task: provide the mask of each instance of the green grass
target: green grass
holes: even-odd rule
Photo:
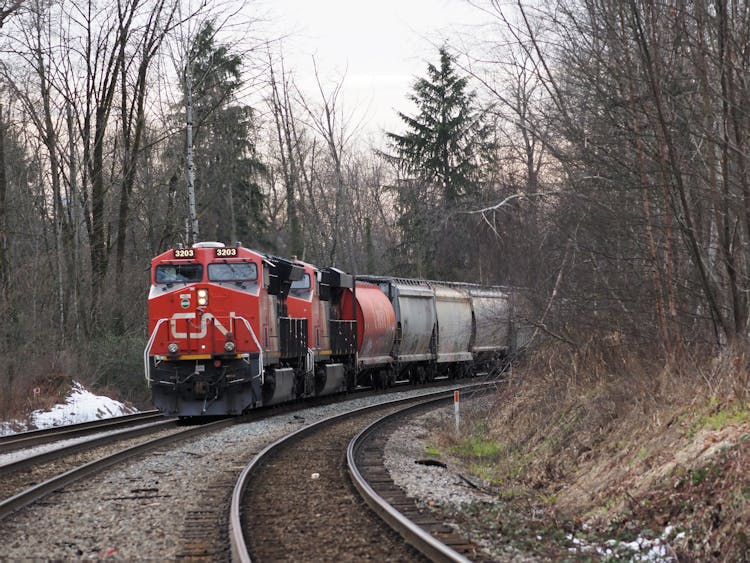
[[[720,430],[730,425],[746,422],[750,422],[750,409],[745,405],[738,404],[726,409],[722,409],[711,415],[704,417],[701,421],[703,427],[713,430]]]
[[[708,404],[709,409],[716,411],[701,416],[692,424],[687,434],[691,438],[695,436],[700,430],[705,429],[714,431],[718,431],[723,429],[730,425],[750,422],[750,406],[746,403],[737,403],[729,405],[724,408],[718,408],[718,402],[715,397],[712,397]]]
[[[496,483],[496,478],[494,472],[494,468],[491,466],[483,464],[472,464],[470,470],[472,474],[478,476],[484,481],[492,483]]]
[[[441,456],[441,451],[435,446],[429,445],[425,447],[425,451],[426,455],[430,456],[439,457]]]
[[[497,459],[503,450],[502,446],[496,442],[479,436],[472,436],[466,441],[456,447],[456,453],[465,457],[484,459]]]

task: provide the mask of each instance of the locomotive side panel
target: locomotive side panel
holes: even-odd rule
[[[291,317],[307,319],[308,347],[318,357],[330,355],[329,318],[329,308],[327,303],[320,299],[318,284],[318,272],[313,265],[297,261],[303,267],[305,272],[301,280],[292,283],[290,292],[287,301],[288,312]]]

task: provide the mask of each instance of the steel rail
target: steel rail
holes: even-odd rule
[[[437,399],[407,408],[384,416],[368,426],[352,439],[347,449],[347,465],[350,476],[355,487],[370,508],[408,543],[414,547],[432,561],[462,563],[467,563],[471,561],[433,536],[417,524],[410,520],[378,494],[363,476],[357,464],[356,459],[359,453],[365,446],[371,437],[377,433],[383,425],[392,420],[422,409],[430,403],[448,402],[453,397]]]
[[[165,428],[176,426],[176,421],[172,419],[166,419],[151,423],[147,423],[141,426],[112,432],[77,443],[50,450],[5,464],[0,466],[0,477],[7,474],[13,473],[22,469],[57,459],[76,453],[107,445],[114,442],[153,433]]]
[[[241,507],[243,496],[251,477],[274,451],[302,438],[327,426],[364,413],[370,411],[407,402],[420,401],[415,407],[421,407],[434,401],[444,401],[452,398],[454,389],[449,389],[412,397],[394,400],[364,407],[329,417],[308,425],[294,432],[283,437],[269,445],[255,456],[239,475],[232,494],[229,523],[229,538],[231,546],[232,561],[238,561],[244,563],[251,563],[243,531],[241,519]],[[483,383],[460,388],[464,390],[485,387],[493,383]]]
[[[235,419],[226,419],[185,430],[130,447],[73,469],[28,489],[10,498],[0,502],[0,520],[28,505],[64,487],[118,463],[156,448],[176,442],[211,431],[222,429],[235,423]]]
[[[154,419],[165,418],[157,409],[138,413],[79,423],[28,431],[0,437],[0,455],[23,448],[35,446],[107,430],[108,428],[120,426],[124,427],[139,424]]]

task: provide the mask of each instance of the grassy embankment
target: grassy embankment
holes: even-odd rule
[[[625,543],[640,538],[662,538],[668,554],[680,560],[750,560],[750,350],[735,348],[710,361],[684,362],[680,368],[665,369],[638,360],[630,351],[615,345],[592,345],[577,351],[554,345],[537,353],[525,366],[515,369],[489,410],[473,413],[457,437],[450,428],[450,421],[430,438],[429,454],[459,459],[464,468],[482,479],[497,498],[497,504],[477,508],[476,518],[490,521],[500,540],[521,551],[551,558],[596,555],[596,546],[628,558]]]

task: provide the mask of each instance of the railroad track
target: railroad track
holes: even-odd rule
[[[348,474],[356,471],[347,467],[347,451],[352,449],[352,459],[362,458],[357,452],[367,451],[368,446],[349,446],[362,428],[382,419],[384,413],[403,417],[404,408],[421,410],[434,408],[437,403],[451,400],[452,391],[444,391],[418,398],[406,399],[357,410],[323,420],[287,436],[265,448],[242,472],[233,491],[229,521],[229,536],[233,559],[244,561],[367,559],[387,561],[402,560],[426,560],[449,552],[452,556],[441,560],[466,561],[464,557],[433,536],[429,550],[414,538],[414,532],[406,532],[391,521],[382,519],[366,507],[349,480]],[[477,548],[468,542],[451,534],[451,529],[422,516],[421,524],[432,528],[438,536],[480,559],[484,559]],[[399,510],[407,510],[407,503],[391,495],[390,500]],[[435,544],[443,545],[436,552]],[[372,430],[369,435],[377,434],[378,430]],[[368,444],[365,437],[360,443]]]
[[[370,508],[404,539],[432,561],[466,562],[471,561],[492,561],[491,557],[474,543],[459,535],[451,528],[428,512],[423,510],[394,483],[384,465],[385,447],[391,434],[408,418],[416,416],[447,402],[447,399],[436,399],[383,416],[363,430],[349,443],[347,450],[347,467],[354,485]]]
[[[91,476],[115,464],[159,447],[232,425],[235,421],[231,419],[227,419],[181,430],[174,420],[165,420],[133,429],[116,432],[79,444],[49,452],[0,467],[0,500],[0,520],[26,506],[43,498],[53,492],[84,478]],[[132,439],[145,435],[159,432],[160,436],[104,454],[99,453],[102,447],[107,447],[124,439]],[[88,450],[83,457],[74,457],[81,450]],[[34,466],[34,471],[26,472],[22,469]],[[59,457],[63,461],[56,461]]]
[[[247,423],[266,417],[294,411],[299,408],[299,404],[289,403],[271,408],[253,411],[242,417],[224,419],[212,425],[204,424],[191,430],[180,431],[179,422],[174,418],[168,418],[155,411],[30,432],[6,437],[5,443],[12,452],[0,451],[0,519],[42,498],[52,492],[127,458],[178,440],[199,434],[213,428],[218,429],[234,423]],[[202,521],[207,509],[192,512],[186,516],[187,530],[184,541],[189,545],[196,543],[191,538],[190,529],[196,529],[195,534],[202,536],[204,525]],[[227,475],[229,482],[220,478],[209,487],[215,492],[224,489],[231,492],[236,476],[244,466],[243,464]],[[12,453],[14,457],[23,456],[22,447],[33,452],[36,447],[43,451],[3,463],[2,455]],[[329,404],[341,398],[327,396],[306,404]],[[129,451],[128,455],[110,454],[116,443]],[[163,435],[163,439],[155,439],[136,444],[139,438],[155,434]],[[38,446],[54,446],[54,441],[60,442],[61,446],[51,449]],[[229,495],[222,506],[229,507]],[[186,549],[188,554],[196,551],[195,547]],[[373,393],[365,391],[364,396]]]
[[[270,443],[305,425],[341,411],[386,400],[381,394],[358,393],[344,402],[352,402],[343,408],[328,402],[315,407],[307,403],[251,412],[249,416],[223,422],[233,425],[216,432],[208,432],[206,427],[194,427],[189,430],[205,433],[189,438],[187,433],[175,438],[179,443],[157,447],[146,456],[131,451],[132,459],[118,464],[106,471],[94,468],[76,484],[62,488],[62,481],[46,487],[59,489],[47,498],[0,520],[0,535],[3,539],[5,555],[10,559],[61,559],[115,556],[124,559],[173,559],[186,558],[228,562],[231,558],[229,535],[229,515],[233,492],[238,477],[249,462]],[[349,439],[360,431],[364,424],[353,428],[336,453],[338,467],[344,476],[345,451]],[[401,391],[388,399],[427,394],[431,390],[421,388]],[[368,510],[350,486],[350,493],[361,510]],[[393,542],[403,550],[404,541],[388,530]],[[404,559],[419,560],[420,555],[412,550]],[[320,529],[314,526],[309,532],[315,537]],[[372,513],[373,526],[378,526],[377,517]],[[381,531],[372,532],[376,542]],[[322,481],[327,475],[326,471],[320,471]],[[373,415],[373,420],[381,415],[381,411]],[[2,476],[0,486],[8,480]],[[169,432],[182,430],[176,427]]]
[[[62,426],[24,432],[0,437],[0,455],[21,449],[34,447],[62,440],[81,437],[92,434],[146,423],[165,418],[157,409],[133,414]]]

